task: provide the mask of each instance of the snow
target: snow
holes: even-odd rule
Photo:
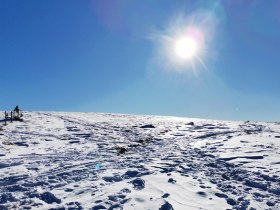
[[[203,209],[207,210],[240,209],[280,209],[280,123],[250,122],[237,122],[158,116],[124,115],[99,113],[24,112],[23,122],[15,121],[6,125],[0,121],[0,209],[121,209],[136,210],[140,209],[181,210]],[[0,112],[0,116],[5,115]]]

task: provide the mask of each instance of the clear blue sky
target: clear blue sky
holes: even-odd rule
[[[17,104],[25,110],[110,112],[143,114],[166,115],[235,120],[251,120],[280,121],[280,4],[279,0],[259,1],[229,0],[225,1],[185,0],[91,0],[0,0],[0,59],[1,87],[0,110],[10,110]],[[197,65],[194,71],[189,65],[182,71],[174,71],[172,67],[161,63],[165,59],[163,49],[156,39],[167,34],[178,16],[184,16],[185,20],[202,12],[212,16],[210,32],[205,24],[204,36],[207,40],[203,60],[208,69]],[[198,18],[194,24],[203,26]]]

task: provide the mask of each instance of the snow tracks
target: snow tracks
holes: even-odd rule
[[[0,158],[0,209],[144,209],[159,209],[164,210],[179,209],[279,209],[280,198],[279,157],[280,148],[279,139],[280,134],[279,125],[275,123],[230,122],[164,117],[84,113],[50,113],[39,112],[25,114],[24,122],[16,122],[5,127],[0,133],[0,146],[3,154]]]

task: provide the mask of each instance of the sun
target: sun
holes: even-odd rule
[[[210,13],[204,12],[203,11],[192,14],[194,15],[185,16],[182,14],[176,15],[176,17],[167,24],[163,31],[156,32],[150,35],[151,37],[156,44],[156,49],[155,62],[163,69],[169,71],[174,71],[178,73],[192,73],[196,75],[203,70],[208,71],[208,66],[206,61],[217,54],[214,48],[213,48],[216,23]]]
[[[197,53],[198,51],[198,42],[193,38],[189,36],[184,36],[186,37],[181,37],[175,40],[174,47],[175,54],[179,57],[179,58],[184,60],[193,58]]]

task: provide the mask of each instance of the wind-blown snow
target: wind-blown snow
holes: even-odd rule
[[[240,209],[280,209],[280,123],[244,122],[234,122],[168,117],[83,113],[24,112],[24,122],[12,122],[5,126],[0,121],[0,209],[115,209],[138,209],[181,210],[204,209],[209,210]]]

